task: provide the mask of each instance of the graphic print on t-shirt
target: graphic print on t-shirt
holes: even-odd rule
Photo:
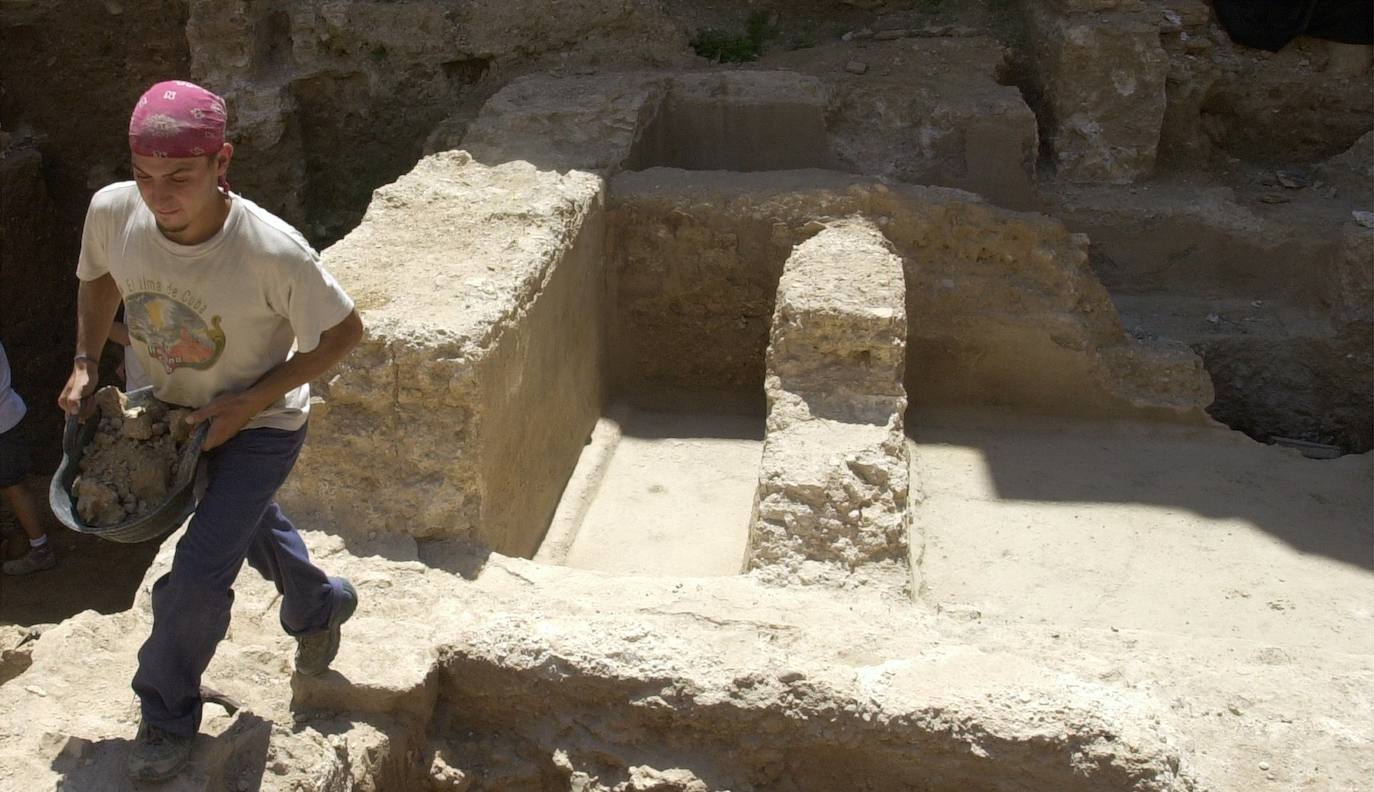
[[[161,293],[143,291],[125,295],[126,320],[131,338],[142,342],[151,358],[159,362],[168,375],[181,367],[204,370],[214,365],[224,350],[226,338],[220,326],[221,318],[215,315],[208,324],[198,312],[184,302]]]

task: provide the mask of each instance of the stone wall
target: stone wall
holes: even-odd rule
[[[307,2],[238,0],[193,3],[185,34],[193,51],[192,75],[229,99],[232,133],[241,150],[238,187],[303,229],[321,246],[339,238],[360,220],[372,190],[406,173],[424,151],[426,142],[439,126],[456,143],[484,100],[513,77],[527,71],[591,61],[651,66],[671,60],[685,51],[685,39],[657,1],[626,5],[615,0],[573,0],[552,14],[538,1],[453,3],[442,0],[397,3],[380,0],[311,0]]]
[[[324,254],[324,262],[356,300],[366,328],[365,340],[316,391],[311,440],[283,494],[295,511],[349,536],[383,529],[424,538],[467,538],[509,555],[532,555],[603,402],[601,278],[603,220],[601,180],[586,173],[557,174],[520,163],[491,168],[472,162],[465,152],[448,152],[424,158],[409,175],[379,191],[362,224]]]
[[[1024,3],[1036,80],[1045,103],[1038,109],[1041,132],[1049,141],[1059,177],[1076,182],[1128,183],[1149,175],[1154,169],[1165,106],[1165,81],[1169,61],[1159,42],[1157,10],[1137,0],[1052,0]]]
[[[653,169],[616,176],[610,183],[608,263],[612,389],[636,401],[694,403],[717,394],[756,394],[762,390],[769,321],[783,264],[793,247],[824,227],[818,220],[860,214],[876,222],[906,261],[906,304],[910,319],[906,387],[913,404],[999,404],[1070,414],[1149,415],[1197,420],[1213,395],[1197,356],[1179,345],[1128,339],[1105,289],[1088,266],[1087,240],[1046,217],[998,209],[960,191],[902,185],[893,187],[859,177],[813,170],[739,174]]]

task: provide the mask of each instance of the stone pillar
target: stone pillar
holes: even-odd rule
[[[767,358],[768,423],[746,562],[747,570],[770,582],[865,587],[909,597],[912,587],[909,553],[909,458],[902,426],[906,400],[903,378],[907,325],[902,261],[879,230],[866,220],[852,219],[835,223],[797,247],[785,265],[778,292]]]

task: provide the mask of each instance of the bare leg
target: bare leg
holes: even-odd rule
[[[3,489],[4,494],[22,529],[31,541],[39,540],[45,536],[41,514],[37,501],[33,495],[23,484],[19,483]]]

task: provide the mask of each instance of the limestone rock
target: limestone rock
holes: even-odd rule
[[[648,766],[634,766],[629,769],[630,779],[624,786],[623,792],[709,792],[708,786],[689,770],[678,768],[660,771]]]
[[[1197,422],[1213,394],[1196,355],[1181,353],[1192,375],[1180,380],[1178,362],[1167,355],[1107,353],[1139,346],[1125,333],[1109,295],[1089,266],[1087,238],[1046,217],[1000,210],[959,191],[901,185],[894,187],[850,175],[812,171],[721,175],[658,169],[615,176],[610,189],[609,298],[615,307],[610,331],[612,377],[616,391],[639,404],[671,405],[764,387],[764,361],[778,280],[792,248],[825,227],[815,219],[862,215],[872,218],[905,262],[906,311],[913,320],[908,338],[905,387],[914,403],[927,405],[1016,404],[1059,413],[1122,415],[1141,410],[1138,398],[1156,363],[1174,373],[1163,380],[1178,388],[1158,397],[1166,415]],[[692,333],[682,332],[680,316],[692,316]],[[671,360],[659,351],[674,349]]]
[[[902,419],[907,404],[902,384],[907,327],[902,262],[877,227],[864,220],[850,219],[832,224],[796,248],[783,267],[767,356],[769,415],[745,566],[766,581],[843,585],[879,585],[909,595],[909,466]]]
[[[1034,116],[1015,89],[997,82],[1003,59],[1001,46],[989,38],[929,39],[912,52],[866,52],[868,75],[858,82],[839,74],[846,62],[812,61],[795,52],[769,56],[770,69],[718,72],[623,72],[578,76],[537,75],[516,79],[490,99],[468,129],[462,146],[488,165],[520,158],[547,169],[583,168],[608,172],[663,166],[696,169],[772,170],[809,167],[846,169],[875,176],[967,188],[1013,208],[1029,207],[1038,144]],[[435,136],[447,136],[456,119],[436,129]]]
[[[686,32],[672,20],[659,0],[627,4],[618,0],[572,0],[560,4],[555,15],[537,0],[483,0],[455,5],[441,0],[398,3],[312,1],[277,5],[237,1],[224,3],[190,2],[185,25],[193,78],[225,95],[230,107],[230,132],[242,163],[235,185],[316,239],[335,240],[358,222],[372,190],[408,172],[435,126],[460,107],[459,129],[472,120],[478,101],[507,79],[544,60],[547,67],[581,62],[655,68],[690,58]],[[315,156],[322,146],[333,151],[329,165]]]
[[[121,420],[125,417],[128,401],[127,396],[119,388],[108,386],[98,390],[93,397],[102,418],[110,420]]]
[[[1027,2],[1025,6],[1034,54],[1036,80],[1047,104],[1044,123],[1061,177],[1074,182],[1130,183],[1153,173],[1166,106],[1165,81],[1170,61],[1160,44],[1158,19],[1136,2],[1081,2],[1049,3]]]
[[[357,349],[313,391],[322,401],[312,413],[313,436],[282,493],[289,508],[338,530],[365,533],[381,529],[422,537],[465,537],[511,554],[532,554],[601,406],[601,336],[602,180],[586,172],[550,173],[521,162],[492,167],[476,163],[464,152],[445,152],[422,159],[410,174],[378,192],[362,224],[324,255],[324,263],[356,300],[367,332]]]
[[[135,497],[148,503],[159,503],[165,498],[172,471],[163,460],[145,458],[137,461],[136,465],[129,474],[128,487]]]
[[[168,431],[174,442],[179,444],[188,439],[193,427],[185,419],[190,415],[191,411],[183,409],[172,409],[167,412],[165,419]]]
[[[156,420],[152,414],[143,409],[133,413],[126,413],[120,424],[120,433],[122,437],[134,440],[150,440],[154,435],[153,427]]]
[[[0,625],[0,686],[21,674],[31,665],[35,644],[42,630],[18,625]]]
[[[479,161],[491,164],[523,159],[545,169],[615,170],[631,157],[635,144],[656,113],[671,83],[668,77],[659,74],[634,72],[591,76],[562,77],[533,75],[512,81],[484,104],[481,113],[467,130],[461,146]]]
[[[78,479],[74,487],[74,494],[77,500],[77,510],[82,520],[88,525],[114,525],[124,520],[125,513],[117,493],[113,488],[93,479],[83,477]]]

